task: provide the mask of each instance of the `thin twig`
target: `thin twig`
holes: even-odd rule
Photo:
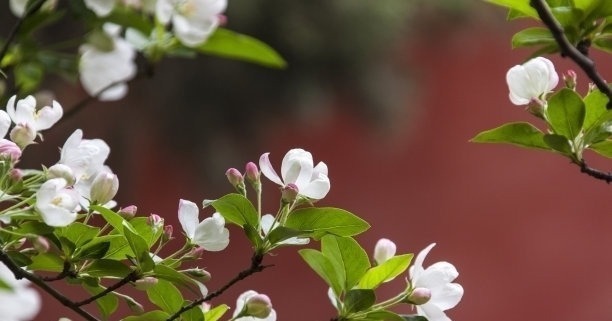
[[[582,160],[578,163],[577,163],[580,167],[581,172],[586,174],[592,177],[597,179],[602,180],[609,184],[612,182],[612,173],[610,172],[604,172],[588,166],[584,160]]]
[[[537,11],[538,15],[542,21],[549,30],[559,46],[562,56],[568,57],[578,65],[587,75],[591,79],[598,89],[608,97],[607,110],[612,109],[612,90],[598,72],[595,66],[595,62],[584,54],[575,46],[571,44],[564,32],[563,28],[553,15],[550,9],[544,0],[531,0],[530,5]]]
[[[65,278],[69,276],[72,277],[76,277],[76,273],[70,268],[72,267],[69,261],[64,261],[64,264],[63,269],[60,273],[55,276],[49,277],[42,276],[38,276],[42,281],[49,282],[60,280]]]
[[[11,44],[18,32],[26,18],[30,16],[40,9],[46,0],[37,0],[30,5],[24,13],[22,17],[19,18],[13,28],[10,32],[5,42],[0,50],[0,60],[1,62],[8,51]]]
[[[13,262],[5,251],[0,250],[0,261],[4,263],[7,268],[12,271],[16,279],[27,279],[52,296],[58,301],[78,314],[88,321],[99,321],[98,319],[81,308],[72,301],[47,284],[42,280],[36,276],[24,270]]]
[[[116,283],[110,286],[104,290],[93,296],[85,300],[73,303],[79,307],[91,303],[113,291],[116,290],[130,282],[138,280],[139,276],[137,271],[133,271],[122,279]]]
[[[188,305],[184,306],[174,314],[165,321],[171,321],[179,318],[181,314],[210,300],[220,295],[236,283],[246,278],[255,273],[263,271],[266,268],[271,266],[266,266],[262,265],[263,258],[263,254],[255,253],[251,259],[251,264],[249,268],[242,271],[236,276],[223,286],[216,291],[210,293],[206,296],[195,301]]]

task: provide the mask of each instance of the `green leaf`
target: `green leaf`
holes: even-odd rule
[[[371,268],[364,275],[359,282],[359,288],[370,289],[375,289],[381,284],[392,280],[406,271],[413,257],[413,254],[403,254],[391,258],[379,265]]]
[[[340,294],[342,291],[342,286],[333,265],[327,257],[322,253],[316,250],[312,249],[303,249],[298,252],[310,267],[333,289],[336,294]]]
[[[184,301],[180,291],[171,283],[165,280],[158,279],[157,284],[147,289],[146,292],[149,300],[164,311],[172,314],[179,310],[182,306]]]
[[[205,313],[205,320],[208,321],[216,321],[220,320],[227,310],[229,310],[229,306],[224,304],[215,307]]]
[[[401,315],[402,318],[406,321],[428,321],[425,317],[417,315]]]
[[[109,209],[102,206],[96,205],[91,205],[89,210],[95,211],[100,213],[100,214],[117,232],[122,233],[124,228],[123,222],[126,222],[120,215],[113,211]]]
[[[152,259],[150,253],[149,248],[146,242],[142,237],[137,234],[133,233],[130,229],[126,223],[124,230],[124,234],[127,240],[129,245],[133,252],[140,268],[142,272],[147,272],[153,270],[155,264]]]
[[[11,232],[15,233],[20,234],[25,236],[29,234],[40,235],[44,235],[52,233],[55,229],[41,222],[33,221],[29,221],[19,224],[16,229]]]
[[[471,142],[482,143],[504,143],[516,145],[521,147],[539,149],[550,150],[550,147],[543,141],[544,134],[537,128],[530,123],[520,122],[514,123],[507,123],[499,127],[481,132],[476,136],[470,140]]]
[[[163,311],[155,310],[157,311],[151,311],[138,316],[130,316],[123,319],[120,321],[166,321],[170,316],[171,315]]]
[[[144,217],[135,217],[129,221],[130,224],[134,229],[137,233],[139,235],[145,240],[149,247],[152,247],[155,242],[160,238],[163,233],[163,229],[160,228],[156,229],[151,228],[151,226],[148,222],[148,218]]]
[[[183,321],[205,321],[204,314],[203,310],[199,307],[195,307],[195,308],[190,309],[185,312],[181,314],[181,316],[180,320]],[[188,305],[192,302],[188,301],[184,301],[183,305]]]
[[[221,57],[249,62],[272,68],[285,68],[286,64],[284,60],[276,51],[266,44],[252,37],[234,32],[223,28],[218,28],[204,44],[196,48],[199,52]]]
[[[120,261],[105,259],[96,259],[84,270],[82,272],[94,277],[110,277],[123,278],[133,271],[130,268],[121,262]]]
[[[64,260],[60,257],[55,254],[51,253],[42,253],[33,257],[32,258],[32,263],[28,265],[28,269],[31,270],[41,271],[62,272],[64,264]]]
[[[256,210],[250,201],[245,197],[239,194],[227,194],[219,199],[213,201],[211,205],[228,221],[242,227],[246,224],[253,226],[257,226],[259,217]]]
[[[36,62],[28,62],[30,63],[25,63],[15,66],[14,71],[15,81],[21,92],[30,93],[37,89],[44,77],[44,70],[42,65]]]
[[[110,242],[101,242],[90,246],[89,244],[83,247],[76,250],[72,257],[73,260],[80,260],[99,259],[103,258],[106,254],[110,247]]]
[[[581,132],[585,117],[585,107],[581,97],[571,89],[565,88],[559,91],[549,98],[546,113],[550,125],[555,133],[564,136],[570,140],[572,140]]]
[[[272,244],[276,244],[283,241],[293,237],[297,237],[304,236],[303,232],[298,230],[289,228],[282,226],[276,226],[267,236],[268,241]]]
[[[547,45],[556,44],[555,39],[547,28],[537,27],[523,29],[512,37],[512,48],[515,48],[531,46]]]
[[[116,311],[118,306],[118,300],[117,296],[113,293],[109,293],[94,301],[99,310],[102,315],[104,320],[108,320],[110,315]],[[84,283],[83,286],[92,296],[97,294],[105,290],[105,288],[101,286],[91,286]]]
[[[585,111],[585,115],[583,127],[588,130],[595,124],[599,122],[600,118],[607,112],[606,106],[608,102],[607,96],[597,89],[594,89],[586,95],[584,99]]]
[[[566,137],[560,135],[552,134],[548,134],[544,136],[544,140],[550,148],[567,156],[572,158],[573,152],[570,143]]]
[[[295,210],[289,214],[286,222],[285,227],[301,231],[315,239],[319,239],[326,234],[332,234],[340,236],[351,236],[359,234],[367,230],[370,226],[367,222],[353,214],[345,210],[336,208],[319,208],[309,207]]]
[[[200,288],[199,289],[200,284],[199,282],[172,268],[168,267],[164,265],[156,265],[154,272],[154,276],[161,279],[171,282],[173,284],[181,286],[187,288],[188,290],[196,295],[201,296],[202,294]]]
[[[111,259],[120,260],[124,259],[128,256],[126,255],[135,256],[131,249],[124,235],[118,234],[114,234],[112,235],[107,235],[96,238],[93,242],[109,242],[110,244],[109,248],[104,258],[107,259]]]
[[[100,230],[99,228],[93,227],[79,222],[75,222],[63,228],[55,230],[58,237],[62,236],[71,241],[74,245],[78,247],[90,241],[97,236]]]
[[[352,313],[362,311],[367,309],[371,307],[375,303],[376,297],[374,291],[370,289],[354,289],[347,292],[344,299],[344,306],[347,313]]]
[[[519,12],[526,16],[538,19],[538,15],[534,8],[529,5],[529,0],[486,0],[487,2],[508,8]]]
[[[364,249],[353,239],[349,237],[339,237],[332,235],[325,235],[321,241],[321,249],[323,254],[327,257],[334,268],[337,272],[338,279],[341,284],[344,291],[351,289],[355,286],[370,267],[370,263],[367,255]]]
[[[401,316],[393,312],[384,310],[383,311],[379,311],[368,313],[366,317],[371,320],[388,321],[405,321],[405,319]],[[426,321],[428,320],[423,320]]]
[[[21,267],[26,266],[28,266],[33,263],[33,260],[28,256],[27,256],[20,252],[12,251],[7,252],[7,254],[11,259],[14,263]]]
[[[612,141],[610,140],[606,140],[599,142],[592,145],[589,148],[601,155],[608,158],[612,158]]]

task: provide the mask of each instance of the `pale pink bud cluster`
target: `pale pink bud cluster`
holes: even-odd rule
[[[10,159],[12,163],[16,163],[20,158],[22,153],[22,150],[12,141],[5,139],[0,139],[0,157],[6,159]]]

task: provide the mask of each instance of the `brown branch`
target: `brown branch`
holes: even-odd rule
[[[67,277],[75,277],[77,276],[75,272],[71,270],[71,265],[69,261],[64,261],[64,264],[63,269],[60,273],[55,276],[49,277],[42,276],[38,276],[42,281],[49,282],[55,281],[63,279]]]
[[[236,276],[223,286],[216,291],[210,293],[206,296],[195,301],[188,305],[184,306],[174,314],[165,321],[171,321],[179,318],[181,314],[210,300],[220,295],[236,283],[250,276],[251,275],[262,271],[266,268],[271,266],[266,266],[262,265],[263,259],[263,254],[255,253],[251,259],[251,263],[250,267],[238,273],[238,275]]]
[[[607,110],[612,109],[612,90],[598,72],[595,66],[595,62],[582,52],[587,52],[584,48],[580,48],[582,51],[571,43],[565,34],[563,28],[553,15],[545,0],[531,0],[530,5],[537,11],[538,15],[542,21],[549,30],[556,41],[563,57],[568,57],[578,65],[587,75],[591,79],[598,89],[608,97]],[[581,41],[579,44],[583,47],[584,43]]]
[[[604,172],[588,166],[584,160],[582,160],[576,164],[580,166],[580,168],[581,172],[599,180],[602,180],[609,184],[612,182],[612,172]]]
[[[135,281],[139,279],[139,275],[137,271],[133,271],[122,279],[116,283],[110,286],[104,290],[93,296],[85,300],[77,302],[73,303],[78,307],[91,303],[113,291],[116,290],[130,282]]]
[[[0,250],[0,261],[4,263],[12,272],[16,279],[26,279],[33,283],[44,291],[48,293],[58,301],[78,314],[88,321],[99,321],[98,319],[81,308],[72,301],[47,284],[42,280],[36,276],[24,270],[12,261],[6,252]]]

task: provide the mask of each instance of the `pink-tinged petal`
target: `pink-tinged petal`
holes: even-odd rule
[[[417,308],[417,313],[422,316],[426,317],[428,321],[451,321],[451,319],[447,317],[445,313],[437,306],[433,304],[427,303],[425,304],[416,306]]]
[[[63,110],[61,106],[58,102],[54,101],[53,100],[52,107],[46,106],[39,110],[37,114],[38,117],[36,121],[35,128],[38,131],[47,129],[54,125],[58,121],[60,120],[63,114]]]
[[[456,283],[448,283],[443,286],[432,291],[432,296],[430,300],[427,304],[433,304],[442,310],[446,310],[450,309],[454,307],[461,301],[464,291],[462,286]]]
[[[413,280],[419,277],[420,274],[423,273],[424,269],[423,267],[423,263],[426,257],[430,251],[436,244],[437,243],[433,243],[429,245],[426,248],[419,252],[419,254],[417,255],[412,267],[410,269],[410,276]]]
[[[190,201],[181,199],[179,202],[178,215],[179,221],[185,233],[189,239],[193,239],[195,234],[196,228],[199,222],[198,219],[199,214],[199,210],[196,204]]]
[[[318,178],[307,184],[304,188],[300,188],[299,192],[300,194],[309,198],[318,200],[323,198],[327,195],[330,190],[330,182],[326,175],[321,174]]]
[[[269,154],[271,153],[265,153],[263,154],[262,154],[259,161],[259,165],[262,173],[266,177],[273,182],[279,185],[284,186],[283,182],[272,166],[270,161],[269,158]]]

